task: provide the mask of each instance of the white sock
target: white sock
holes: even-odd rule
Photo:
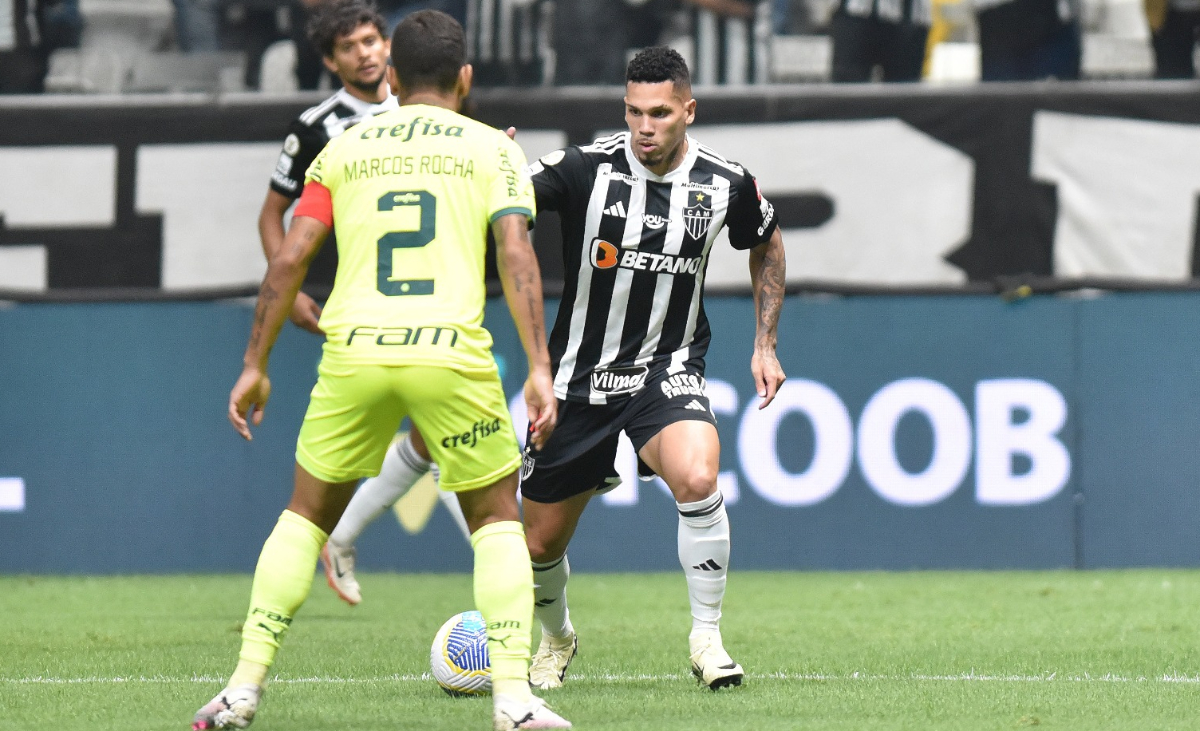
[[[534,614],[542,626],[544,633],[555,638],[565,638],[574,632],[569,616],[566,594],[566,587],[570,572],[566,554],[560,559],[542,564],[536,562],[532,564],[534,575]]]
[[[414,449],[410,437],[406,437],[403,441],[388,450],[378,476],[368,479],[360,485],[334,530],[330,535],[329,541],[345,546],[353,545],[367,526],[385,512],[411,488],[430,468],[431,463],[421,458]]]
[[[725,590],[730,551],[729,525],[722,495],[719,491],[704,500],[690,503],[676,503],[680,515],[678,529],[678,555],[687,582],[693,620],[692,633],[718,630]]]

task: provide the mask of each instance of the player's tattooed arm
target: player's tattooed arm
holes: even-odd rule
[[[295,200],[280,193],[273,189],[269,189],[260,212],[258,227],[264,256],[269,261],[276,252],[282,248],[285,237],[284,216],[287,210]],[[299,291],[290,313],[290,319],[296,326],[318,335],[324,335],[317,324],[322,308],[309,296]]]
[[[497,245],[497,266],[506,299],[529,363],[529,374],[524,390],[530,423],[533,428],[532,441],[540,448],[550,436],[556,422],[557,403],[554,395],[544,320],[542,283],[537,259],[528,236],[528,220],[524,214],[510,214],[499,217],[491,226]]]
[[[329,230],[320,220],[304,216],[296,216],[282,246],[271,258],[266,275],[261,286],[249,341],[244,357],[244,369],[230,395],[227,415],[235,429],[247,440],[251,439],[247,419],[256,425],[261,423],[263,411],[270,394],[270,384],[266,374],[269,355],[298,292],[312,258],[320,248]]]
[[[269,355],[307,272],[308,266],[327,236],[329,229],[319,220],[305,216],[296,216],[283,244],[270,259],[267,272],[260,289],[250,341],[244,359],[244,365],[257,367],[265,371]]]
[[[750,272],[757,321],[752,369],[758,394],[764,400],[759,404],[760,409],[766,407],[773,399],[786,377],[776,355],[778,323],[783,303],[786,277],[785,253],[780,232],[777,227],[768,241],[750,250]]]

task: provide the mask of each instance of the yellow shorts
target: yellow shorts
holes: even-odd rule
[[[431,456],[440,469],[440,488],[456,492],[486,487],[519,468],[521,457],[497,371],[463,372],[432,366],[393,366],[332,363],[323,358],[298,440],[296,462],[316,478],[335,484],[378,475],[387,450],[403,418],[408,415],[424,437]]]

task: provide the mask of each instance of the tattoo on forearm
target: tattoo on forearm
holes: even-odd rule
[[[261,287],[256,308],[250,343],[251,349],[257,349],[261,343],[267,312],[272,303],[279,299],[279,294],[269,282],[265,280]]]
[[[758,322],[758,335],[757,340],[767,336],[773,345],[783,300],[785,285],[785,262],[780,252],[769,248],[764,254],[759,273],[760,288]]]

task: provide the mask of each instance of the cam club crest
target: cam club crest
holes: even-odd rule
[[[689,234],[696,240],[703,240],[709,230],[713,215],[711,194],[706,191],[688,191],[688,204],[683,213],[685,226]]]

